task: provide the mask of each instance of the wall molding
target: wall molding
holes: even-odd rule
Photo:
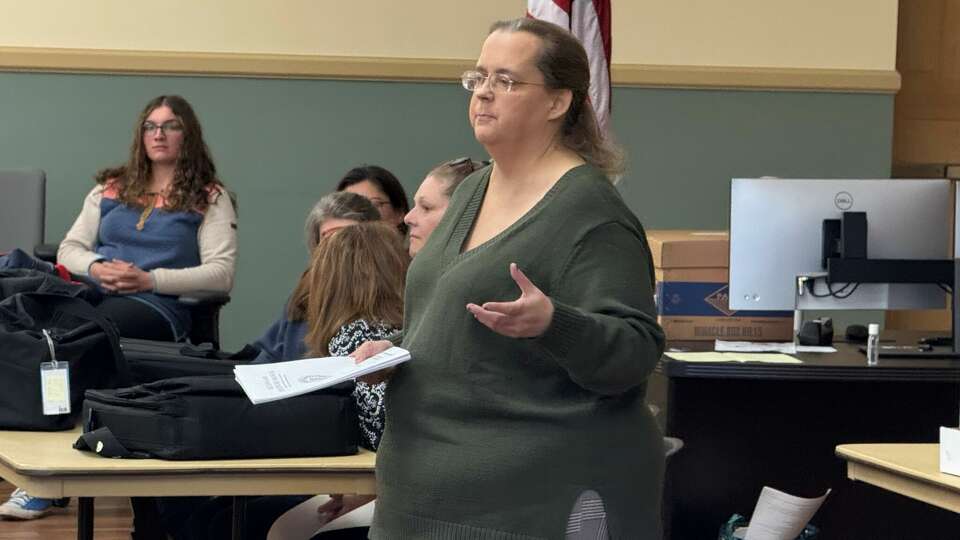
[[[276,78],[417,81],[452,81],[473,65],[473,59],[436,59],[238,53],[182,52],[14,47],[0,47],[0,72],[39,72]],[[681,88],[849,92],[894,94],[900,89],[900,74],[894,70],[870,70],[748,67],[675,66],[616,64],[611,69],[613,83],[618,86],[657,88]]]

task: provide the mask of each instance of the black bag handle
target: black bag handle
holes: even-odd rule
[[[78,450],[83,450],[92,451],[101,456],[111,458],[129,458],[142,459],[152,457],[141,452],[132,452],[125,447],[112,433],[108,427],[101,427],[95,430],[81,434],[72,447]]]
[[[214,349],[210,346],[196,346],[188,344],[180,348],[179,352],[182,356],[205,359],[232,360],[242,361],[255,359],[260,350],[249,344],[245,344],[242,349],[234,353],[228,353],[220,350]]]
[[[114,323],[95,309],[89,302],[80,298],[59,294],[33,292],[29,293],[20,293],[21,297],[34,299],[39,302],[54,306],[63,312],[87,319],[95,323],[107,336],[114,358],[114,363],[121,383],[125,385],[130,384],[132,380],[127,363],[120,347],[119,333]]]

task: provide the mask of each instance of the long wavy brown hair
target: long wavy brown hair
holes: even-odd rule
[[[309,271],[311,287],[307,308],[307,333],[304,340],[311,355],[329,356],[328,344],[343,325],[359,319],[387,324],[398,328],[402,325],[403,311],[403,293],[409,257],[401,236],[395,227],[381,222],[366,222],[344,228],[320,242],[313,254]]]
[[[161,95],[151,100],[140,114],[135,125],[130,155],[126,164],[101,170],[95,177],[97,183],[104,184],[109,181],[115,182],[118,189],[118,201],[135,208],[143,208],[149,191],[152,163],[147,155],[143,139],[143,125],[149,115],[160,106],[168,106],[183,126],[183,140],[177,162],[172,186],[165,200],[165,209],[173,211],[204,211],[210,203],[215,201],[216,194],[211,194],[209,190],[211,186],[223,187],[222,183],[217,176],[215,166],[203,137],[201,125],[192,107],[183,97],[176,95]]]

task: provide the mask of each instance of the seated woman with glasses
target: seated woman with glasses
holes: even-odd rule
[[[191,323],[190,310],[177,302],[175,295],[199,291],[229,292],[233,285],[237,244],[235,210],[230,197],[217,174],[198,119],[189,103],[181,96],[159,96],[148,103],[138,120],[130,155],[126,165],[101,171],[96,178],[97,184],[86,197],[80,214],[60,245],[57,258],[71,273],[91,276],[108,295],[97,307],[117,323],[121,336],[147,339],[180,341],[188,334]]]
[[[468,157],[463,157],[439,164],[427,174],[414,196],[414,207],[403,218],[409,230],[409,253],[412,258],[423,246],[444,215],[451,196],[458,186],[467,176],[489,164],[489,162],[475,161]]]
[[[254,363],[266,363],[303,358],[306,351],[304,339],[307,331],[306,324],[306,310],[309,298],[310,286],[309,270],[305,270],[279,317],[253,345],[260,351]],[[306,220],[305,227],[306,242],[308,253],[312,255],[319,242],[345,227],[360,223],[380,220],[380,214],[372,202],[364,196],[344,191],[329,194],[320,199],[311,210]]]
[[[349,170],[340,181],[336,187],[336,191],[347,191],[361,195],[369,199],[377,208],[383,221],[394,225],[404,235],[407,231],[402,219],[409,210],[409,205],[405,191],[397,177],[385,168],[374,165],[363,165]]]
[[[191,324],[190,310],[177,302],[175,295],[200,291],[228,292],[232,289],[237,245],[235,208],[217,173],[196,115],[186,99],[173,95],[156,97],[145,106],[136,123],[130,155],[125,165],[98,172],[95,186],[85,198],[81,212],[60,245],[56,259],[73,274],[92,278],[106,294],[96,308],[116,323],[120,336],[177,342],[188,334]],[[37,519],[69,501],[36,498],[17,488],[7,502],[0,506],[0,516],[12,519]]]

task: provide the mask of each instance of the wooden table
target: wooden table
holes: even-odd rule
[[[36,496],[47,498],[78,497],[78,539],[93,539],[93,498],[99,496],[153,497],[158,496],[235,496],[235,502],[243,503],[246,496],[276,495],[308,495],[326,493],[375,494],[375,453],[363,450],[358,455],[333,457],[190,461],[172,461],[148,459],[109,459],[71,448],[81,432],[77,429],[69,432],[36,432],[0,431],[0,477]],[[242,505],[235,507],[234,538],[242,536],[244,514]]]
[[[870,484],[960,514],[960,477],[941,473],[939,469],[939,444],[846,444],[837,446],[836,454],[847,462],[847,474],[848,478]]]

